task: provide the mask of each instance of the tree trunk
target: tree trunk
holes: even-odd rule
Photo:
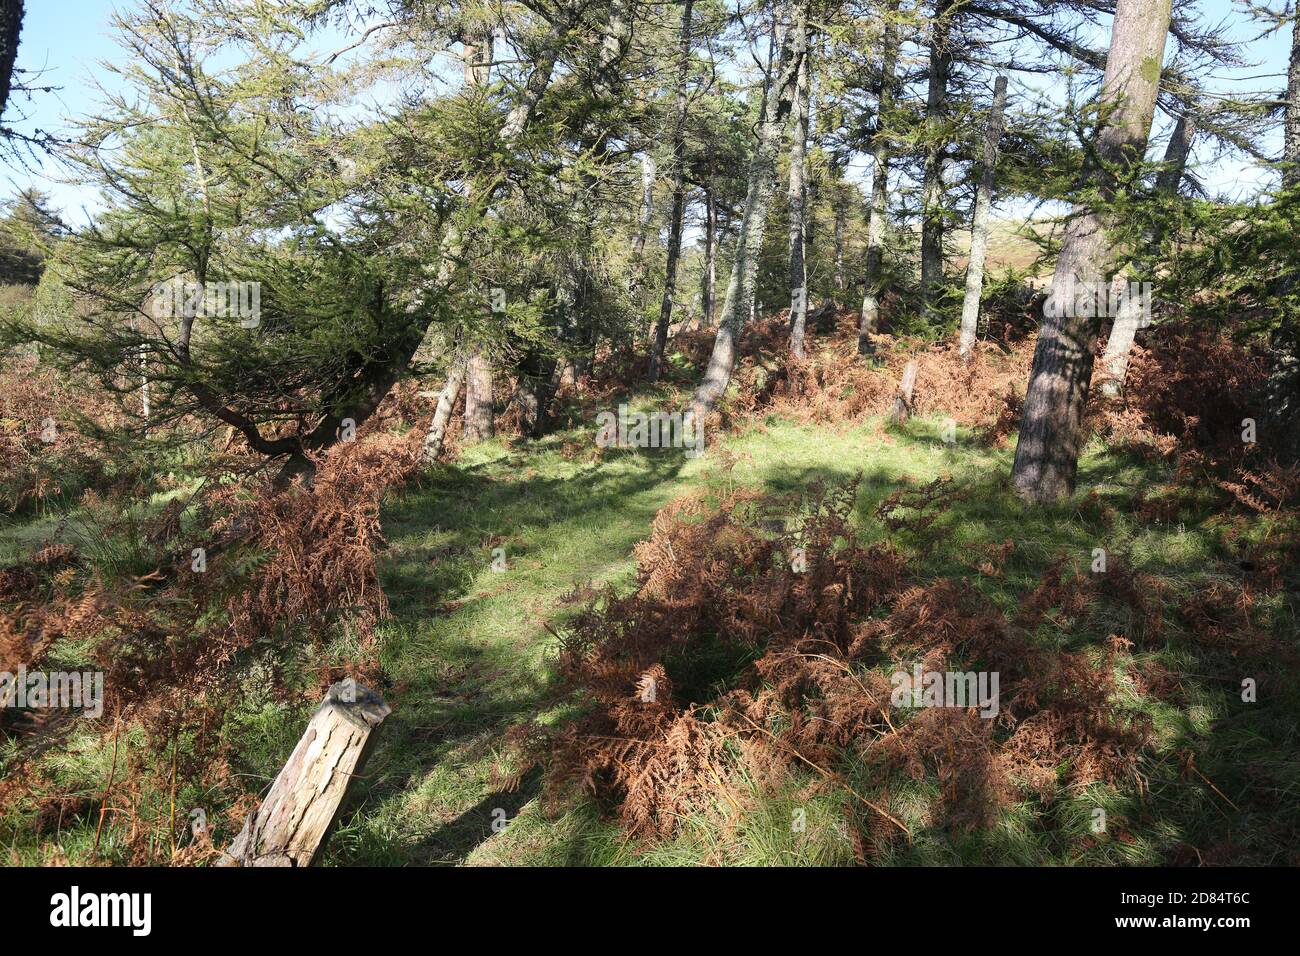
[[[1300,357],[1300,338],[1294,321],[1284,319],[1271,338],[1271,366],[1265,389],[1265,420],[1271,448],[1284,465],[1300,461]]]
[[[309,866],[317,859],[350,786],[360,772],[376,738],[376,731],[392,710],[378,694],[349,680],[332,685],[259,808],[247,818],[243,828],[217,864],[221,866]]]
[[[24,12],[23,0],[0,0],[0,118],[4,114],[11,90],[12,76],[18,50]]]
[[[915,360],[911,360],[906,364],[891,414],[891,420],[898,425],[904,424],[910,418],[914,404],[914,389],[918,371],[918,364]]]
[[[847,224],[847,210],[846,191],[842,171],[834,166],[832,183],[833,225],[833,246],[834,268],[833,282],[836,292],[836,305],[842,307],[847,286],[844,263],[845,239],[845,232]]]
[[[598,63],[596,93],[605,98],[617,96],[622,84],[622,78],[614,70],[626,54],[632,38],[633,26],[632,13],[633,0],[611,0],[608,4],[608,17],[604,26]]]
[[[475,348],[464,361],[456,359],[440,397],[423,449],[425,461],[433,462],[441,451],[445,430],[459,392],[467,374],[472,378],[467,391],[462,435],[467,444],[493,436],[492,370],[480,346]],[[522,133],[550,79],[555,63],[555,46],[549,46],[527,82],[522,97],[508,116],[503,136],[508,143]],[[466,87],[481,88],[490,82],[490,68],[492,57],[492,35],[473,40],[466,40],[463,50],[463,75]],[[545,69],[544,81],[534,82],[534,76]],[[457,255],[444,257],[444,263],[459,257]],[[552,34],[557,33],[558,26],[552,25]],[[463,237],[456,235],[459,243]]]
[[[391,315],[377,302],[375,321],[380,325],[400,323],[379,357],[361,357],[343,384],[350,396],[326,396],[325,406],[338,408],[324,416],[308,435],[273,439],[264,438],[255,424],[222,404],[221,399],[199,382],[187,386],[204,409],[241,432],[254,450],[271,457],[289,456],[274,481],[274,488],[284,488],[299,476],[310,482],[315,468],[307,454],[329,448],[336,440],[345,417],[359,427],[374,411],[409,366],[424,339],[431,318],[419,321]],[[551,82],[559,52],[574,24],[573,16],[567,12],[555,17],[541,43],[539,54],[515,105],[511,108],[499,138],[506,146],[524,132],[531,122],[538,103]],[[446,290],[456,278],[456,265],[467,239],[464,229],[454,225],[445,231],[435,257],[438,290]],[[502,181],[499,177],[488,184],[469,182],[464,203],[480,217],[485,216]],[[464,63],[467,81],[486,79],[490,70],[490,42],[483,40],[481,48],[469,43]]]
[[[702,313],[705,327],[714,326],[716,307],[716,263],[718,243],[718,218],[715,192],[711,187],[706,190],[705,257],[703,280]]]
[[[781,35],[779,60],[773,67],[774,75],[761,114],[758,140],[750,165],[745,205],[715,344],[704,375],[692,402],[697,421],[701,423],[727,388],[734,365],[737,343],[747,314],[755,308],[755,276],[776,174],[776,160],[784,127],[789,116],[800,63],[804,55],[807,36],[807,0],[798,6],[793,25],[786,27],[789,5],[784,0],[778,6],[774,19]]]
[[[666,253],[666,275],[659,317],[656,324],[648,374],[649,382],[658,381],[666,349],[673,308],[673,300],[676,290],[676,280],[681,248],[681,241],[685,211],[685,188],[679,181],[675,186],[671,211],[668,242]]]
[[[646,265],[644,252],[653,215],[654,188],[657,176],[657,166],[653,157],[647,149],[640,155],[641,173],[641,195],[639,211],[632,247],[632,260],[633,274],[630,285],[630,290],[634,295],[638,293],[644,283],[646,272]]]
[[[1101,392],[1108,398],[1117,400],[1122,394],[1131,352],[1137,332],[1149,318],[1143,307],[1143,301],[1136,297],[1126,295],[1114,320],[1102,361]],[[1156,184],[1158,193],[1173,198],[1177,196],[1186,168],[1196,130],[1195,120],[1185,115],[1179,118],[1170,140]],[[1158,256],[1163,237],[1158,231],[1150,240],[1148,262]],[[1138,266],[1133,272],[1133,280],[1139,280],[1147,271],[1140,259],[1135,257]],[[1119,284],[1128,285],[1126,276],[1117,276]]]
[[[816,247],[818,239],[817,232],[817,220],[816,211],[820,196],[821,184],[820,177],[806,174],[807,178],[807,185],[804,216],[804,237],[805,263]],[[809,270],[806,275],[806,280],[810,282],[812,274]],[[813,55],[812,47],[810,41],[809,56]],[[811,270],[811,264],[806,269]]]
[[[1167,147],[1162,166],[1156,181],[1157,191],[1164,195],[1174,196],[1178,194],[1185,172],[1197,130],[1196,119],[1185,114],[1179,117]]]
[[[978,186],[972,225],[972,232],[964,301],[960,328],[959,353],[964,360],[970,357],[976,340],[988,243],[989,221],[994,186],[998,148],[1002,133],[1008,81],[1004,74],[996,79],[992,108],[983,148],[981,181]]]
[[[806,50],[799,67],[793,108],[788,199],[790,213],[789,234],[789,273],[791,296],[790,314],[792,354],[797,357],[804,356],[804,340],[808,306],[807,297],[807,269],[805,255],[808,195],[806,165],[810,118],[810,53]]]
[[[1270,341],[1271,367],[1266,386],[1267,410],[1264,417],[1273,440],[1272,444],[1280,459],[1287,463],[1300,460],[1300,330],[1292,313],[1283,310]],[[1284,121],[1283,186],[1287,189],[1300,189],[1300,16],[1293,23],[1293,34],[1289,65]],[[1279,299],[1288,297],[1296,279],[1293,271],[1280,282]]]
[[[440,394],[422,449],[423,461],[429,464],[433,464],[442,452],[446,431],[465,378],[466,367],[463,359],[454,355],[445,385]],[[490,82],[490,71],[493,54],[493,38],[490,32],[487,36],[464,40],[462,55],[463,80],[467,88],[480,88]]]
[[[1156,180],[1157,193],[1176,199],[1179,195],[1194,141],[1198,130],[1195,116],[1185,114],[1179,117],[1166,149],[1164,159]],[[1149,242],[1150,258],[1158,259],[1164,239],[1164,225],[1162,221],[1157,227]]]
[[[1101,392],[1108,398],[1117,398],[1121,395],[1131,350],[1137,330],[1142,327],[1144,316],[1141,296],[1127,295],[1128,277],[1121,272],[1113,280],[1112,289],[1125,290],[1117,312],[1102,360],[1102,371]]]
[[[457,358],[453,364],[444,387],[441,391],[423,447],[423,458],[426,463],[433,463],[441,453],[448,424],[461,391],[465,376],[465,363]]]
[[[138,349],[141,378],[141,414],[143,431],[147,435],[152,411],[151,406],[151,391],[149,374],[148,351],[147,347],[143,344]]]
[[[656,327],[649,368],[649,381],[654,382],[658,380],[665,352],[673,307],[685,212],[685,134],[688,106],[687,87],[689,76],[692,35],[692,0],[685,0],[682,14],[676,96],[676,111],[673,135],[672,207],[670,218],[665,282],[659,318]]]
[[[493,377],[491,364],[482,347],[475,345],[468,354],[466,376],[466,396],[463,433],[466,445],[492,438],[494,434],[493,389]]]
[[[879,330],[879,301],[883,291],[883,256],[888,207],[888,176],[890,153],[886,123],[894,103],[895,75],[900,45],[899,29],[894,19],[898,9],[898,0],[893,0],[887,11],[889,17],[883,29],[880,82],[877,91],[877,112],[871,142],[873,162],[871,201],[868,219],[864,294],[860,316],[858,350],[860,355],[870,355],[873,350],[871,338]]]
[[[1012,475],[1016,491],[1026,500],[1045,504],[1073,492],[1081,443],[1083,417],[1093,366],[1092,344],[1098,332],[1099,318],[1075,315],[1068,303],[1075,282],[1099,283],[1114,261],[1100,212],[1083,204],[1076,206],[1066,230],[1056,267],[1048,313],[1040,330],[1025,401]],[[1118,0],[1099,104],[1103,117],[1089,171],[1098,184],[1103,203],[1115,198],[1118,186],[1112,168],[1130,166],[1142,159],[1150,132],[1171,14],[1171,0]]]
[[[542,97],[550,85],[556,64],[569,32],[574,27],[574,18],[571,12],[564,10],[551,21],[546,35],[541,42],[540,50],[517,101],[509,112],[499,135],[502,143],[508,145],[520,136],[530,124]]]
[[[555,374],[557,362],[554,358],[536,349],[529,349],[519,366],[515,391],[512,399],[521,409],[521,427],[523,432],[532,437],[540,437],[545,433],[549,416],[548,411],[556,380]]]
[[[1286,189],[1300,187],[1300,15],[1293,22],[1293,33],[1289,64],[1284,119],[1284,153],[1283,184]]]
[[[480,88],[486,86],[490,79],[490,72],[493,56],[493,36],[490,31],[483,35],[463,42],[462,65],[464,81],[467,87]]]
[[[314,481],[315,465],[310,456],[332,447],[349,425],[358,429],[377,409],[410,364],[423,341],[428,322],[392,314],[383,304],[381,290],[376,290],[372,321],[390,334],[379,357],[352,353],[346,358],[349,374],[341,376],[336,386],[322,396],[322,406],[330,409],[307,435],[271,440],[264,438],[254,424],[225,408],[217,397],[199,382],[188,386],[203,405],[221,420],[239,429],[255,450],[263,454],[289,456],[272,482],[275,490],[283,490],[299,477],[307,487]],[[444,237],[443,264],[451,261],[444,245],[452,237]]]
[[[591,323],[584,319],[577,325],[575,340],[578,352],[572,358],[572,375],[575,388],[579,386],[584,378],[592,372],[597,344],[597,334]],[[575,313],[584,317],[588,315],[588,294],[592,280],[589,275],[584,275],[577,285],[574,306]]]
[[[951,47],[952,8],[956,0],[937,0],[930,45],[925,127],[926,133],[923,170],[921,256],[921,290],[923,307],[927,322],[935,326],[942,321],[939,299],[943,291],[944,275],[944,244],[946,225],[946,190],[944,176],[948,146],[946,135],[946,118],[949,82],[953,58]]]
[[[576,24],[574,12],[562,9],[551,22],[539,54],[516,103],[507,115],[499,137],[502,144],[509,145],[521,136],[531,123],[538,105],[549,86],[567,34]],[[468,356],[466,373],[467,377],[464,438],[468,445],[494,436],[493,370],[484,348],[478,346]],[[602,45],[598,71],[602,82],[608,70],[624,50],[626,35],[630,29],[623,17],[623,3],[611,3],[607,29]],[[466,81],[477,84],[490,81],[490,70],[478,68],[481,56],[476,55],[466,61]]]

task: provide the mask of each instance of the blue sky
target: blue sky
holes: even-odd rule
[[[17,65],[28,70],[45,70],[40,83],[62,87],[57,93],[38,94],[29,101],[18,100],[12,106],[27,113],[27,119],[17,123],[12,113],[5,118],[26,132],[38,128],[56,132],[67,130],[76,117],[94,113],[98,97],[96,79],[110,84],[119,78],[99,67],[100,60],[117,61],[125,55],[114,41],[108,25],[114,9],[130,9],[134,0],[28,0]],[[1206,21],[1228,20],[1232,25],[1231,36],[1249,42],[1243,53],[1253,62],[1245,69],[1220,71],[1212,81],[1212,88],[1225,92],[1247,89],[1282,88],[1291,38],[1289,27],[1258,41],[1259,25],[1247,19],[1232,0],[1198,0]],[[1269,183],[1271,174],[1238,157],[1217,158],[1203,146],[1194,158],[1210,190],[1239,197]],[[51,162],[36,160],[31,172],[9,166],[0,189],[6,196],[22,186],[35,185],[51,193],[56,205],[78,219],[77,210],[94,202],[94,194],[79,184],[60,182]],[[1038,81],[1049,92],[1053,79]],[[1274,79],[1258,78],[1275,73]],[[1158,128],[1157,139],[1165,132]]]
[[[27,0],[16,66],[29,71],[44,71],[40,77],[28,77],[28,82],[62,87],[58,92],[34,94],[30,100],[19,98],[6,112],[6,122],[29,134],[37,128],[56,133],[68,127],[70,119],[93,112],[97,96],[92,77],[106,75],[96,66],[100,59],[120,59],[121,53],[109,33],[109,19],[116,4],[103,0]],[[5,172],[3,192],[10,195],[17,186],[36,185],[53,194],[59,207],[79,206],[84,191],[72,185],[57,184],[44,175],[30,175],[11,166]],[[52,162],[38,159],[30,163],[50,174],[55,173]],[[19,111],[28,118],[20,122],[13,114]]]
[[[97,113],[102,99],[100,84],[112,93],[122,91],[122,77],[103,68],[102,62],[122,63],[128,54],[118,45],[112,22],[115,11],[132,11],[136,0],[27,0],[17,64],[21,69],[44,72],[27,80],[36,85],[60,87],[56,92],[33,94],[30,99],[20,98],[6,111],[6,122],[27,133],[40,129],[65,136],[75,129],[76,119]],[[96,192],[83,184],[64,182],[65,172],[46,156],[29,161],[30,170],[10,166],[0,174],[0,196],[7,196],[24,187],[34,186],[50,193],[56,206],[76,220],[85,220],[78,210],[96,206]],[[322,30],[318,36],[322,48],[335,49],[344,43],[334,30]],[[27,118],[19,121],[18,112]]]

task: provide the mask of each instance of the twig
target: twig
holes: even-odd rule
[[[1211,781],[1189,760],[1186,766],[1191,770],[1217,794],[1238,812],[1241,812],[1240,808],[1229,798]]]
[[[97,855],[100,843],[103,824],[107,809],[107,801],[114,782],[118,753],[119,734],[121,721],[119,716],[115,721],[113,744],[113,754],[109,779],[101,803],[101,810],[97,825],[94,845],[92,853]]]
[[[174,730],[170,790],[170,838],[171,856],[174,861],[176,854],[176,795],[177,773],[177,752],[179,740],[179,733]]]

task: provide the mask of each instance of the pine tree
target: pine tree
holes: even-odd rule
[[[1099,103],[1099,127],[1089,169],[1094,191],[1092,199],[1078,203],[1072,214],[1057,262],[1047,320],[1040,330],[1023,411],[1012,477],[1018,493],[1031,502],[1051,502],[1073,491],[1082,438],[1082,420],[1093,367],[1092,342],[1097,333],[1097,317],[1076,314],[1069,301],[1076,283],[1099,283],[1113,264],[1114,253],[1107,239],[1103,207],[1115,199],[1126,173],[1141,161],[1153,118],[1171,12],[1170,0],[1117,0],[1111,42]]]

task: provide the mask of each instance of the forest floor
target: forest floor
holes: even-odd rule
[[[1085,571],[1101,543],[1171,586],[1171,601],[1207,586],[1215,575],[1213,525],[1152,525],[1125,517],[1103,529],[1094,503],[1124,511],[1136,492],[1168,476],[1095,446],[1082,464],[1081,485],[1095,496],[1084,509],[1077,499],[1052,510],[1029,510],[1008,492],[1009,451],[981,447],[964,434],[945,444],[939,420],[916,420],[883,431],[878,420],[831,430],[776,421],[725,440],[726,454],[689,461],[678,451],[622,453],[597,463],[568,461],[559,451],[577,435],[558,434],[533,447],[494,442],[472,449],[459,464],[390,503],[383,518],[390,545],[383,559],[383,580],[395,613],[383,630],[382,667],[395,683],[384,743],[369,768],[364,807],[331,841],[329,860],[341,864],[829,864],[853,862],[853,844],[843,818],[844,790],[833,786],[810,801],[798,798],[799,778],[782,794],[752,786],[741,812],[721,826],[712,814],[685,819],[670,841],[635,841],[587,801],[558,814],[542,812],[535,773],[508,791],[494,781],[509,777],[510,757],[500,743],[508,726],[544,714],[556,631],[594,591],[608,585],[627,591],[636,579],[632,550],[664,503],[695,487],[720,497],[739,485],[779,493],[805,490],[814,479],[864,476],[856,505],[864,539],[881,536],[868,520],[886,494],[947,475],[974,492],[945,515],[940,543],[922,562],[926,577],[968,579],[1000,606],[1013,608],[1062,554]],[[1123,655],[1116,666],[1122,696],[1154,720],[1157,743],[1141,764],[1147,792],[1095,784],[1044,807],[1031,799],[1003,810],[994,828],[964,835],[928,825],[936,781],[907,781],[892,801],[917,837],[889,854],[892,863],[1159,864],[1181,849],[1222,841],[1227,818],[1232,839],[1265,856],[1283,852],[1278,830],[1296,822],[1232,805],[1247,794],[1293,803],[1299,781],[1296,692],[1272,706],[1242,704],[1236,689],[1199,676],[1195,651],[1173,632],[1163,646]],[[1073,650],[1103,650],[1113,629],[1124,631],[1128,622],[1103,615],[1044,628],[1039,638]],[[1181,707],[1140,695],[1134,674],[1150,663],[1181,676]],[[972,572],[970,559],[1011,539],[1017,547],[999,577]],[[1120,824],[1108,840],[1089,837],[1093,810],[1100,805]],[[807,826],[797,832],[790,826],[794,807],[806,809]],[[495,547],[505,548],[507,570],[492,570]],[[1195,776],[1179,756],[1197,753]]]
[[[1278,556],[1270,584],[1259,585],[1253,546],[1277,557],[1292,528],[1290,512],[1230,512],[1203,488],[1178,486],[1174,461],[1093,438],[1081,463],[1078,493],[1053,508],[1027,507],[1009,491],[1010,443],[946,418],[942,395],[965,401],[963,379],[942,379],[945,359],[921,371],[930,399],[902,426],[862,409],[890,401],[856,360],[827,355],[796,405],[734,416],[701,458],[679,450],[596,449],[590,408],[570,409],[569,425],[537,441],[507,436],[460,450],[452,462],[426,469],[384,498],[378,570],[391,610],[364,640],[349,628],[324,628],[315,642],[290,643],[274,666],[293,694],[274,693],[256,661],[239,678],[238,703],[221,723],[233,789],[255,795],[276,775],[319,695],[313,674],[367,658],[393,711],[323,860],[333,865],[652,864],[993,864],[1070,865],[1300,862],[1300,689],[1290,665],[1260,659],[1280,647],[1291,660],[1300,631],[1294,567]],[[838,752],[831,776],[795,762],[773,778],[741,760],[702,804],[661,812],[672,819],[654,835],[627,825],[612,791],[550,800],[542,770],[522,759],[511,732],[522,726],[572,727],[585,702],[557,693],[565,634],[610,595],[637,591],[639,551],[666,505],[692,492],[716,505],[746,490],[796,502],[823,483],[843,486],[857,477],[849,521],[859,544],[894,547],[905,559],[914,593],[940,596],[948,584],[966,589],[1017,633],[1026,629],[1031,652],[1083,661],[1105,686],[1106,708],[1149,729],[1140,749],[1103,739],[1070,739],[1069,758],[1045,744],[1052,786],[1008,788],[976,826],[949,818],[954,790],[987,785],[938,753],[884,772],[851,746]],[[86,720],[41,757],[41,778],[59,801],[0,820],[0,853],[14,863],[139,860],[123,825],[96,826],[117,767],[117,739]],[[149,570],[117,554],[84,501],[0,524],[0,569],[60,538],[126,578]],[[915,536],[880,519],[881,503],[944,478],[957,490]],[[997,383],[1022,376],[1024,355],[989,351],[974,420],[1002,419]],[[686,688],[676,706],[719,701],[763,648]],[[1141,592],[1118,603],[1084,585],[1101,547],[1119,563],[1118,576]],[[588,404],[680,407],[681,394],[670,384],[633,392],[596,390]],[[760,347],[736,374],[746,400],[781,394]],[[208,791],[181,788],[175,807],[203,806],[214,820],[244,812]],[[131,819],[168,819],[167,794],[156,790],[132,795]],[[893,836],[876,840],[853,804],[887,808]],[[1119,774],[1078,773],[1091,749],[1127,768]],[[849,672],[886,679],[898,654],[853,664]],[[692,381],[698,361],[686,339],[669,379]],[[158,514],[176,488],[147,497],[140,510]],[[122,749],[148,752],[142,730],[127,730]],[[1258,700],[1243,701],[1242,675],[1258,682]],[[53,658],[75,659],[78,648],[58,646]],[[995,763],[1008,742],[987,739]]]

